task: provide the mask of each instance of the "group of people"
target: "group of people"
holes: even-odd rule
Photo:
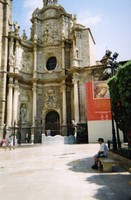
[[[15,149],[14,142],[13,136],[14,137],[12,133],[8,138],[3,138],[2,143],[3,150],[4,148],[6,150],[8,148],[10,149],[8,150]]]

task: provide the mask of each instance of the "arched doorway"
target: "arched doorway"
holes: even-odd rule
[[[56,135],[60,135],[60,119],[59,114],[55,111],[51,111],[47,113],[45,120],[45,128],[47,135],[55,136]]]

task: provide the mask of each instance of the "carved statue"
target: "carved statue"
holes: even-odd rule
[[[58,0],[43,0],[44,6],[48,5],[49,4],[57,4],[58,2]]]
[[[53,1],[55,5],[56,4],[58,3],[58,0],[55,0]]]
[[[13,27],[14,25],[14,30],[15,34],[17,34],[18,36],[20,27],[17,22],[14,22]]]
[[[44,6],[48,5],[48,0],[43,0]]]
[[[22,123],[23,124],[27,122],[27,108],[25,103],[24,102],[21,106],[20,111],[20,115]]]
[[[9,58],[9,65],[14,65],[15,63],[15,56],[14,55],[10,55]]]
[[[22,39],[24,40],[28,39],[27,38],[25,30],[23,30]]]

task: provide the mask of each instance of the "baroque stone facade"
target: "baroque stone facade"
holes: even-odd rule
[[[20,27],[17,22],[11,23],[10,21],[12,0],[4,1],[4,0],[0,2],[0,11],[5,12],[8,18],[4,20],[0,14],[0,20],[4,23],[0,29],[0,31],[4,29],[4,24],[8,25],[5,34],[5,39],[2,32],[0,32],[0,38],[4,38],[2,43],[3,47],[0,50],[0,64],[1,76],[0,93],[1,97],[0,102],[1,106],[0,115],[0,119],[1,139],[3,134],[4,124],[6,124],[9,130],[16,125],[17,133],[20,130],[23,141],[27,131],[31,138],[31,134],[35,134],[35,139],[38,143],[42,132],[46,133],[47,130],[51,130],[52,135],[60,134],[63,135],[68,135],[73,134],[72,123],[72,119],[76,123],[87,123],[86,112],[86,107],[85,84],[87,81],[98,80],[99,77],[103,69],[97,66],[94,55],[95,42],[90,29],[77,23],[76,15],[68,14],[58,1],[49,1],[43,0],[43,9],[37,9],[33,12],[31,20],[32,24],[30,36],[28,40],[25,29],[20,37],[19,31]]]

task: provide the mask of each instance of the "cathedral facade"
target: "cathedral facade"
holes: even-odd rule
[[[31,22],[32,22],[30,38],[27,38],[25,30],[21,36],[20,33],[20,26],[15,22],[12,23],[11,19],[12,11],[12,0],[0,0],[0,23],[0,52],[0,133],[0,137],[3,137],[5,125],[8,131],[15,130],[18,135],[19,133],[23,142],[27,132],[30,140],[31,134],[34,136],[36,142],[40,142],[41,134],[44,133],[50,132],[52,136],[59,134],[63,136],[67,135],[74,134],[74,129],[72,128],[74,124],[87,124],[86,105],[87,107],[86,100],[85,83],[89,81],[98,80],[103,70],[102,67],[97,66],[94,54],[95,42],[90,29],[78,23],[75,15],[67,13],[57,0],[47,1],[43,0],[43,6],[41,9],[37,9],[33,12]]]

